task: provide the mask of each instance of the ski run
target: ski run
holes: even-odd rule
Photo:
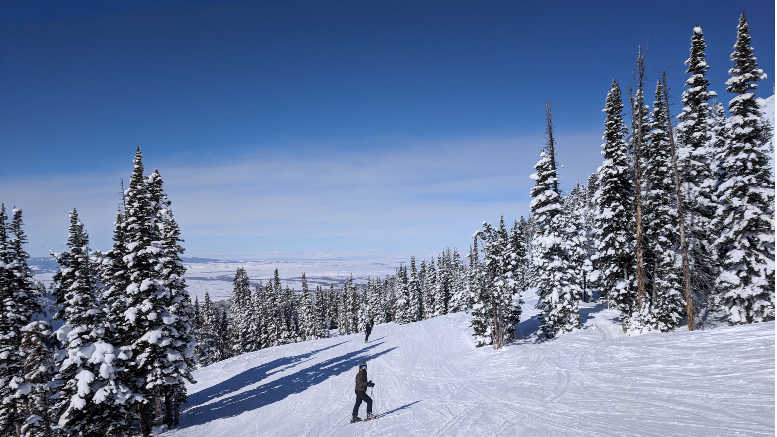
[[[692,332],[680,330],[667,334],[623,335],[616,313],[602,305],[581,304],[583,327],[551,342],[536,342],[536,296],[532,294],[523,306],[524,321],[518,325],[520,339],[497,352],[490,348],[475,348],[467,313],[461,312],[403,325],[392,323],[376,325],[368,344],[361,333],[267,348],[221,361],[194,372],[197,383],[188,387],[190,395],[178,428],[162,435],[169,437],[260,436],[457,436],[561,436],[565,435],[608,436],[638,435],[645,436],[696,435],[719,436],[765,436],[774,435],[774,322],[728,327]],[[388,413],[375,421],[350,424],[355,374],[361,361],[369,363],[368,375],[376,384],[372,392],[375,414]],[[364,418],[366,406],[362,405],[359,416]]]

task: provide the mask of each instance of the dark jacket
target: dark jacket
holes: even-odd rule
[[[373,327],[374,323],[373,321],[368,321],[368,323],[366,325],[366,332],[369,333],[371,332]]]
[[[355,381],[355,391],[360,392],[366,392],[368,384],[367,373],[365,369],[360,369],[356,376]]]

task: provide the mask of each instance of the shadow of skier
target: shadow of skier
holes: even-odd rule
[[[389,411],[381,412],[375,414],[375,419],[380,418],[391,414],[401,410],[406,409],[422,401],[418,400],[415,401],[401,406]]]

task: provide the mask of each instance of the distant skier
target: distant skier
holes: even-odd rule
[[[365,343],[367,343],[373,327],[374,323],[374,319],[372,316],[367,323],[365,328],[366,328],[365,332],[366,334],[365,339]]]
[[[366,393],[367,387],[373,387],[375,384],[367,379],[367,363],[361,363],[355,379],[355,387],[356,401],[353,410],[351,423],[361,421],[361,418],[358,417],[358,411],[363,400],[367,403],[367,419],[372,418],[372,400]]]

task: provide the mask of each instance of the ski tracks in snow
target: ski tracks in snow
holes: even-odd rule
[[[457,313],[405,325],[385,324],[374,327],[375,340],[365,345],[361,334],[288,345],[243,355],[197,371],[198,383],[188,389],[196,403],[184,412],[182,427],[165,434],[170,437],[259,436],[511,436],[518,435],[655,436],[678,435],[747,436],[774,435],[774,322],[704,331],[624,336],[611,311],[590,305],[585,308],[584,328],[547,342],[517,342],[497,352],[488,347],[474,349],[467,314]],[[359,361],[368,359],[368,377],[376,383],[373,393],[376,413],[389,413],[374,422],[349,424],[354,398],[354,378]],[[524,313],[525,320],[533,316],[530,302]],[[364,417],[367,407],[362,403],[359,416]]]

